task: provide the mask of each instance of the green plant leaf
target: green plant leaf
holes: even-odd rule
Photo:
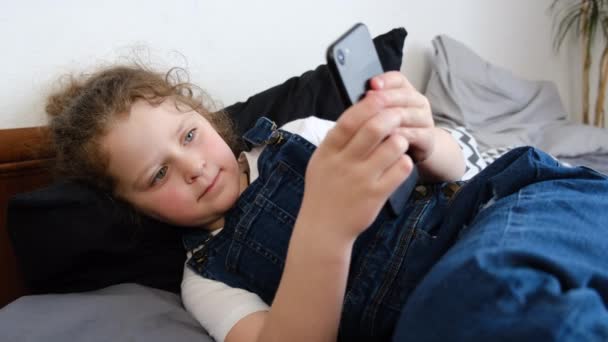
[[[565,38],[571,31],[574,24],[575,26],[574,34],[578,37],[580,36],[579,29],[582,11],[581,12],[582,4],[578,3],[569,6],[565,6],[557,10],[558,14],[557,13],[558,18],[563,15],[563,17],[557,21],[557,32],[554,39],[554,47],[557,52],[559,50]],[[558,4],[558,0],[554,0],[554,5]]]
[[[550,9],[554,14],[554,22],[555,32],[553,45],[555,50],[559,51],[567,35],[572,34],[579,39],[583,33],[589,35],[589,45],[585,48],[590,50],[595,41],[599,30],[608,40],[608,0],[553,0]],[[583,17],[583,10],[585,3],[588,3],[587,21],[585,27],[582,27]]]

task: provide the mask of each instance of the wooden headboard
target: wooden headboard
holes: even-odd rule
[[[31,128],[0,129],[0,280],[0,308],[17,298],[28,293],[21,277],[8,234],[6,224],[8,199],[17,193],[30,191],[48,184],[52,179],[53,152],[51,148],[47,130],[43,127],[29,127]]]

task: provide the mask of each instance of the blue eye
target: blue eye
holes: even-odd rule
[[[166,176],[168,168],[166,167],[168,166],[163,166],[154,176],[153,180],[152,181],[152,185],[162,180]]]
[[[194,138],[195,137],[195,133],[196,129],[191,129],[186,135],[184,139],[184,142],[187,143],[191,142]]]

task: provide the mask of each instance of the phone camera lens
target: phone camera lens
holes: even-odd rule
[[[344,65],[345,63],[345,55],[343,50],[339,49],[338,48],[337,55],[337,59],[340,65]]]

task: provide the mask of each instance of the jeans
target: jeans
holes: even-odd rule
[[[456,194],[449,212],[441,226],[439,236],[449,248],[426,274],[403,306],[392,341],[608,341],[608,315],[606,307],[608,299],[608,181],[606,176],[584,167],[570,168],[562,167],[548,155],[533,148],[521,148],[512,151],[495,162],[475,177]]]

